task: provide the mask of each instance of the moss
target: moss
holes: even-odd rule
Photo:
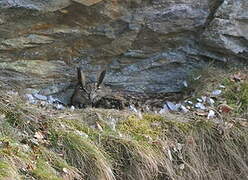
[[[57,176],[56,172],[51,166],[48,162],[43,159],[38,159],[37,161],[36,168],[33,170],[32,171],[33,176],[38,178],[42,180],[62,180],[62,178],[58,177],[58,174]]]
[[[130,116],[129,116],[127,120],[123,121],[118,124],[117,129],[124,133],[131,135],[131,136],[137,140],[147,140],[148,137],[155,139],[161,134],[161,129],[159,126],[153,127],[152,128],[152,123],[158,122],[162,121],[161,117],[157,116],[150,115],[146,115],[141,119],[140,119],[134,115]]]
[[[190,123],[186,122],[170,121],[165,121],[163,125],[163,128],[168,130],[172,132],[174,131],[172,130],[175,130],[181,133],[186,134],[187,134],[192,131],[193,126]]]
[[[138,140],[147,141],[150,137],[154,140],[159,139],[166,139],[165,135],[168,135],[170,131],[174,133],[177,131],[183,133],[188,133],[192,130],[192,126],[190,123],[178,122],[179,121],[166,120],[164,116],[152,114],[144,114],[142,119],[140,119],[135,116],[130,116],[127,120],[123,121],[118,124],[118,129],[122,132],[126,134],[131,135],[134,139]]]

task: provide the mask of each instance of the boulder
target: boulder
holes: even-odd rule
[[[49,95],[65,90],[66,86],[72,86],[76,83],[75,70],[77,66],[81,66],[89,78],[94,81],[98,72],[104,68],[108,68],[105,83],[114,89],[142,93],[161,93],[180,92],[188,75],[194,71],[204,67],[211,59],[221,63],[232,62],[247,62],[248,4],[246,0],[123,0],[106,1],[96,0],[52,0],[48,1],[40,0],[1,0],[0,5],[0,64],[1,80],[9,85],[22,78],[24,87],[34,87]],[[33,67],[37,68],[39,63],[43,76],[35,75]],[[32,66],[27,65],[19,67],[24,61],[36,65]],[[57,83],[52,82],[53,78]]]

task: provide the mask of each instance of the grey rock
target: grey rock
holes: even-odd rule
[[[231,61],[241,59],[248,61],[248,45],[247,47],[248,39],[248,22],[247,24],[248,16],[247,10],[248,8],[248,1],[244,0],[224,0],[220,7],[219,7],[214,15],[213,19],[203,34],[201,43],[202,42],[205,47],[208,51],[208,56],[215,56],[217,60],[227,61]],[[218,58],[218,55],[220,55],[223,57]]]
[[[174,111],[178,111],[180,109],[181,105],[182,104],[174,104],[173,102],[167,101],[166,104],[169,110]]]
[[[108,71],[104,83],[114,89],[142,93],[160,93],[179,92],[186,87],[185,79],[194,71],[199,70],[211,60],[222,62],[237,61],[243,60],[247,62],[248,52],[247,48],[248,32],[248,1],[244,0],[160,0],[149,1],[133,0],[129,3],[95,0],[76,0],[72,1],[66,0],[0,0],[0,79],[4,84],[4,88],[10,89],[17,87],[40,89],[39,94],[47,96],[51,95],[64,104],[68,104],[76,82],[75,66],[81,66],[84,70],[85,74],[94,80],[97,74],[103,67],[107,67]],[[201,76],[195,77],[198,81]]]
[[[86,6],[90,6],[98,3],[104,0],[71,0],[79,3],[80,3]]]
[[[70,3],[70,1],[68,0],[40,0],[42,1],[36,0],[1,0],[0,3],[0,8],[23,8],[35,10],[44,11],[55,11],[59,9],[61,9],[67,7]]]
[[[42,44],[52,43],[53,41],[53,39],[46,36],[37,35],[33,34],[31,34],[26,37],[22,37],[11,39],[7,39],[1,42],[0,46],[0,50],[7,50],[20,49],[36,47],[41,45]]]
[[[37,98],[36,100],[32,94],[25,94],[25,96],[28,102],[32,104],[37,104],[38,103]]]
[[[161,110],[160,108],[159,114],[162,114],[170,112],[169,111],[169,110],[166,104],[165,104]]]

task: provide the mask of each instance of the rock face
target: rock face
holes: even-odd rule
[[[242,0],[225,0],[220,6],[214,15],[213,19],[206,28],[205,32],[202,33],[202,39],[201,43],[206,48],[203,50],[207,50],[207,55],[212,58],[223,61],[239,60],[242,59],[246,61],[248,60],[248,5],[248,1]]]
[[[248,61],[248,1],[244,0],[122,0],[77,0],[73,1],[65,0],[1,0],[0,5],[0,79],[3,87],[24,89],[29,88],[40,89],[47,95],[57,93],[76,84],[75,67],[82,66],[88,77],[94,81],[97,72],[104,68],[109,69],[104,83],[114,88],[128,91],[153,93],[168,92],[179,92],[183,86],[184,81],[193,70],[201,68],[210,60],[224,62]]]

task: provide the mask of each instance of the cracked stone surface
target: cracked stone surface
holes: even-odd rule
[[[2,87],[9,89],[17,88],[23,90],[30,88],[37,89],[48,95],[61,93],[65,96],[69,96],[64,91],[76,84],[76,67],[81,66],[90,80],[94,81],[98,72],[103,68],[107,68],[107,74],[104,83],[112,88],[126,91],[152,93],[180,92],[187,77],[191,72],[202,67],[212,59],[222,63],[247,62],[248,58],[248,1],[244,0],[120,0],[105,1],[101,0],[53,0],[49,1],[35,0],[1,0],[0,5],[0,77]]]

